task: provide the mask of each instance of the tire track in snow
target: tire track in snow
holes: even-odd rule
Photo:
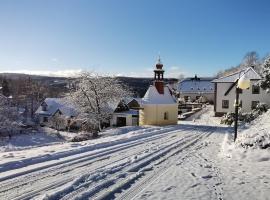
[[[67,165],[79,163],[83,161],[92,160],[90,159],[98,158],[104,155],[108,155],[122,149],[127,149],[133,146],[142,144],[142,143],[154,140],[156,139],[157,140],[163,137],[169,133],[167,133],[163,135],[152,136],[154,137],[143,139],[145,138],[141,138],[135,141],[127,143],[120,144],[108,149],[106,149],[100,152],[93,153],[91,152],[85,155],[80,156],[75,158],[69,159],[62,162],[61,161],[59,162],[28,170],[27,170],[17,173],[16,172],[10,175],[4,176],[1,173],[2,177],[1,176],[0,181],[3,181],[9,179],[15,178],[19,176],[26,175],[27,173],[31,173],[36,171],[40,171],[43,169],[48,170],[49,167],[52,171],[56,170],[55,166],[59,165],[58,168],[61,168],[66,166],[62,164],[67,164]],[[5,188],[7,186],[6,182],[5,184]],[[173,132],[169,132],[170,135]],[[164,132],[164,131],[165,130],[161,131]],[[157,132],[160,133],[160,131]]]
[[[82,148],[76,149],[72,149],[70,150],[57,153],[54,154],[52,158],[49,153],[41,156],[33,157],[22,159],[18,161],[10,161],[5,163],[1,163],[0,166],[0,173],[29,166],[30,165],[38,164],[52,160],[60,159],[62,158],[80,154],[94,150],[104,149],[104,148],[113,146],[129,142],[132,140],[136,139],[140,139],[144,138],[151,137],[157,133],[163,133],[165,132],[173,129],[173,127],[167,127],[162,130],[162,128],[153,127],[149,127],[141,129],[134,131],[130,131],[136,133],[136,136],[129,138],[125,140],[118,140],[110,142],[106,142],[98,144],[92,144],[85,146],[80,147]],[[145,137],[144,137],[139,133],[144,133]],[[1,178],[0,181],[3,181],[3,178]],[[35,151],[36,148],[31,149]]]
[[[161,150],[156,151],[152,156],[141,160],[141,162],[131,163],[130,165],[122,167],[118,171],[111,173],[107,179],[103,181],[97,181],[95,184],[91,183],[86,187],[79,193],[75,190],[73,195],[67,194],[65,199],[85,199],[89,198],[94,199],[92,198],[103,199],[110,199],[114,194],[118,192],[122,189],[127,187],[133,181],[144,175],[144,171],[148,170],[156,165],[158,165],[166,160],[171,157],[192,145],[206,134],[196,134],[195,136],[188,138],[184,138],[177,140],[173,145],[169,145]],[[99,194],[100,190],[111,190],[102,194]],[[183,148],[177,149],[182,146]],[[146,178],[149,180],[149,177]],[[93,185],[91,188],[91,184]]]
[[[162,160],[161,163],[157,163],[152,166],[155,166],[156,168],[152,170],[154,171],[147,174],[140,180],[138,180],[138,182],[134,184],[136,186],[132,187],[132,186],[127,190],[119,194],[120,195],[116,197],[116,199],[123,200],[127,199],[131,200],[136,198],[137,197],[149,186],[157,180],[164,175],[176,164],[175,160],[180,160],[184,158],[190,154],[192,149],[196,148],[199,145],[196,145],[198,142],[203,140],[210,136],[214,131],[212,129],[211,131],[202,135],[196,136],[193,140],[189,141],[170,155]],[[182,155],[179,155],[180,152],[186,151],[187,149],[188,151]],[[98,198],[99,200],[103,199],[107,199],[103,197],[100,198]],[[113,198],[109,196],[108,196],[111,200]],[[174,155],[178,157],[175,159]],[[167,161],[166,163],[163,161]],[[117,191],[120,192],[122,191]]]
[[[42,191],[51,189],[55,186],[58,187],[60,182],[60,185],[65,184],[65,183],[73,180],[74,176],[71,177],[66,180],[68,181],[59,181],[53,182],[49,181],[47,185],[42,183],[42,186],[35,191],[30,191],[30,193],[26,194],[25,193],[21,196],[18,196],[19,199],[25,198],[29,198],[33,196]],[[9,189],[14,189],[12,188],[16,187],[23,191],[23,188],[20,187],[25,185],[26,187],[32,184],[33,182],[29,176],[26,176],[24,180],[28,180],[25,182],[20,182],[19,178],[15,180],[15,182],[9,183],[15,187],[13,187]],[[156,140],[160,140],[161,136],[157,136],[148,139],[144,139],[136,145],[138,145],[142,144],[148,141],[148,143],[150,143]],[[171,138],[171,134],[175,131],[170,131],[172,132],[166,132],[166,134],[164,134]],[[45,176],[49,177],[54,178],[55,174],[49,174],[49,175],[45,173]],[[42,177],[40,180],[39,174],[36,174],[36,181],[42,180]],[[125,158],[129,157],[135,153],[136,153],[136,152],[133,152],[124,157]],[[6,185],[7,184],[3,183],[1,188],[5,188],[6,190]],[[107,163],[102,163],[102,166],[99,167],[101,168],[107,165],[105,164]],[[77,170],[78,172],[79,173],[75,175],[81,175],[81,170]],[[80,167],[78,166],[71,165],[72,169],[74,169],[74,167]],[[68,169],[62,169],[62,166],[59,168],[63,170],[61,172],[63,172]],[[140,149],[137,151],[137,152],[144,151]],[[123,158],[121,158],[117,161],[119,161],[123,160]],[[132,148],[132,146],[130,143],[129,148]],[[111,164],[112,164],[112,161],[107,162]],[[62,173],[58,172],[57,173],[61,175],[61,174]],[[119,147],[117,147],[118,149],[119,152]],[[114,153],[116,152],[112,152],[112,154]],[[163,133],[162,136],[164,137]],[[87,163],[84,164],[87,165]],[[17,183],[17,185],[16,185],[16,181]],[[15,185],[13,185],[11,184],[15,184]],[[12,193],[14,192],[13,190]]]
[[[120,176],[124,176],[126,175],[121,172],[126,168],[130,168],[131,170],[130,166],[134,166],[137,162],[143,161],[148,158],[159,152],[164,149],[168,148],[170,146],[180,141],[178,141],[175,136],[172,142],[163,143],[163,147],[165,144],[165,147],[157,148],[155,151],[137,158],[134,162],[121,163],[115,166],[111,166],[107,168],[97,172],[93,174],[89,174],[89,176],[81,177],[79,181],[75,181],[74,183],[59,191],[50,195],[50,193],[48,199],[60,199],[63,195],[65,199],[69,199],[76,198],[82,194],[83,194],[83,195],[85,199],[88,194],[89,196],[93,195],[98,192],[100,188],[101,189],[107,185],[108,185],[114,182],[115,180],[104,180],[108,175],[110,179],[110,176],[117,176],[114,178],[118,179],[119,178],[123,178]],[[185,140],[190,137],[192,137],[192,134],[186,134],[192,132],[190,131],[185,131],[185,137],[181,137],[180,140]],[[87,195],[83,193],[87,192]]]

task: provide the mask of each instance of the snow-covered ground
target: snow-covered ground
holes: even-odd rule
[[[212,107],[207,107],[196,116],[198,118],[182,122],[178,125],[162,127],[151,126],[145,127],[126,127],[118,129],[111,129],[102,133],[102,137],[98,139],[75,143],[52,143],[48,146],[20,149],[6,149],[0,153],[0,199],[123,199],[236,199],[269,199],[270,195],[270,163],[269,159],[270,155],[269,150],[260,150],[262,159],[254,159],[254,155],[258,156],[257,151],[252,157],[253,150],[248,149],[244,150],[238,145],[232,144],[231,139],[232,128],[219,125],[219,119],[213,117]],[[240,132],[239,139],[244,132],[253,128],[251,127]]]

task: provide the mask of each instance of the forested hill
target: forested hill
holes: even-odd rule
[[[8,81],[11,89],[16,87],[16,85],[20,85],[27,81],[31,80],[31,82],[37,83],[47,88],[48,88],[47,94],[51,97],[57,97],[63,95],[63,93],[67,92],[67,87],[70,81],[74,80],[74,78],[58,77],[43,76],[13,73],[0,73],[0,85],[1,87],[2,80],[5,79]],[[130,90],[134,92],[136,96],[141,97],[144,95],[149,86],[153,82],[153,78],[147,78],[127,77],[117,77],[118,80],[130,88]],[[170,78],[172,79],[165,79],[165,82],[175,82],[178,80],[176,79]]]

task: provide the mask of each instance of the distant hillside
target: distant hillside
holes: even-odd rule
[[[51,88],[57,88],[57,91],[67,92],[67,86],[70,81],[74,80],[74,78],[58,77],[41,76],[37,75],[18,74],[16,73],[0,73],[0,80],[1,82],[1,78],[5,77],[7,79],[12,81],[13,80],[27,79],[31,78],[31,79]],[[148,88],[152,83],[153,82],[153,78],[145,78],[125,77],[117,77],[118,80],[122,83],[126,85],[134,92],[136,96],[142,97],[145,93]],[[170,82],[175,82],[178,80],[176,79],[170,78],[172,79],[165,79],[165,82],[169,83]]]
[[[129,87],[135,94],[136,95],[140,97],[143,97],[149,86],[150,85],[152,84],[153,80],[153,78],[144,78],[126,77],[117,77],[118,80]],[[171,78],[169,79],[165,79],[165,82],[168,83],[173,82],[177,82],[177,79]]]

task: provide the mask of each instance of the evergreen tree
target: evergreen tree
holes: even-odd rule
[[[266,90],[268,91],[266,92],[270,92],[270,57],[268,57],[265,61],[263,67],[262,79],[261,83],[261,87]]]
[[[7,97],[11,96],[10,95],[10,91],[8,81],[5,79],[3,79],[2,86],[2,94]]]

